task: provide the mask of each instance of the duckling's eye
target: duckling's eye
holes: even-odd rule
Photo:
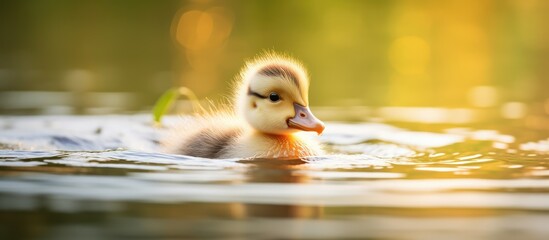
[[[276,102],[280,100],[280,97],[277,93],[273,92],[271,94],[270,92],[269,98],[272,102]]]

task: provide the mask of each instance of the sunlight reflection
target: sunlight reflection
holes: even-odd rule
[[[463,171],[467,171],[467,169],[456,168],[446,167],[417,167],[415,168],[416,170],[425,171],[444,172],[454,172]]]
[[[549,153],[549,139],[545,139],[547,140],[542,140],[535,142],[530,142],[519,145],[521,150],[529,151],[533,151]]]
[[[509,102],[504,104],[501,108],[501,113],[504,118],[511,119],[519,119],[524,117],[527,113],[527,105],[523,103],[519,102]]]
[[[505,143],[507,144],[515,142],[515,137],[511,135],[503,134],[496,130],[472,130],[465,128],[453,128],[445,130],[447,131],[445,132],[463,136],[464,136],[470,139],[480,141],[491,141]]]
[[[477,86],[475,87],[470,89],[469,92],[469,100],[472,105],[476,107],[490,107],[496,105],[498,100],[498,94],[497,89],[491,86]]]
[[[393,121],[413,122],[430,123],[456,123],[456,124],[473,122],[477,118],[476,114],[473,110],[461,108],[452,109],[444,108],[420,107],[383,107],[378,110],[379,115],[385,119]]]

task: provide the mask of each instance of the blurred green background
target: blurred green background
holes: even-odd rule
[[[268,49],[287,53],[305,62],[312,80],[310,99],[311,105],[341,108],[359,106],[431,107],[449,109],[494,109],[509,118],[520,118],[530,113],[549,114],[549,30],[549,0],[519,0],[385,1],[377,0],[349,1],[293,0],[279,1],[157,1],[57,0],[53,1],[1,1],[0,6],[0,112],[4,114],[113,113],[143,111],[151,108],[156,98],[171,86],[188,86],[201,98],[219,99],[229,91],[231,82],[245,61]]]

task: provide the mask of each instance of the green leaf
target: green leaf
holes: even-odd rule
[[[179,97],[179,92],[177,88],[172,88],[168,90],[157,100],[153,109],[153,114],[154,120],[156,123],[160,123],[161,119],[166,113],[173,104],[175,100]]]

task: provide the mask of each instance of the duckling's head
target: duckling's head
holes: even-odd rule
[[[264,133],[283,135],[287,135],[299,131],[314,131],[321,134],[324,129],[324,124],[312,114],[309,108],[308,95],[309,80],[305,69],[300,63],[290,58],[271,53],[268,54],[247,63],[241,74],[241,78],[236,92],[237,108],[237,112],[246,119],[251,126],[257,130]]]

